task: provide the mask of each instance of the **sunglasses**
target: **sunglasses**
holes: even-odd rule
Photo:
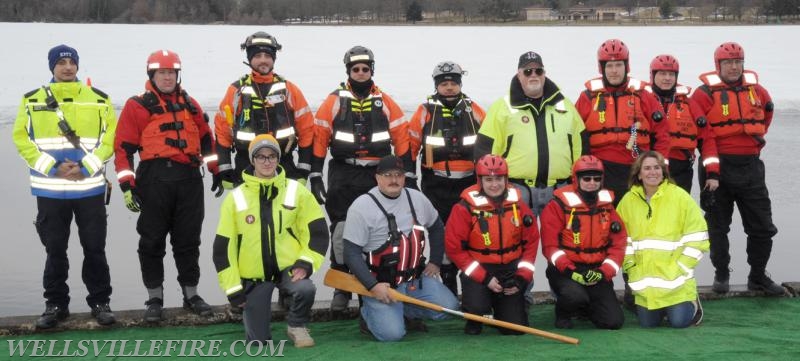
[[[267,161],[271,162],[275,162],[278,158],[277,154],[272,154],[267,156],[260,154],[254,155],[254,159],[258,162],[262,163],[266,163]]]
[[[542,68],[529,68],[523,70],[523,74],[527,77],[530,77],[535,71],[535,75],[540,76],[544,74],[544,69]]]
[[[584,182],[592,182],[590,181],[598,182],[598,183],[602,181],[603,177],[601,176],[582,176],[581,179]]]
[[[372,70],[368,67],[352,67],[351,70],[354,73],[361,73],[359,72],[367,73],[371,71]]]

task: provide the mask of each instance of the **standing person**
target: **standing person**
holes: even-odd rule
[[[510,182],[518,186],[522,199],[537,216],[552,198],[553,190],[569,182],[572,164],[587,151],[581,135],[586,130],[579,114],[571,101],[562,94],[558,86],[547,76],[541,56],[530,50],[520,56],[516,75],[511,80],[509,93],[491,105],[479,131],[474,160],[486,154],[501,155],[508,162]]]
[[[616,196],[615,206],[628,190],[627,182],[631,165],[640,153],[653,148],[665,154],[669,151],[669,143],[665,132],[656,131],[657,123],[664,119],[658,102],[652,94],[645,91],[643,82],[629,77],[629,48],[620,39],[610,39],[602,43],[598,50],[598,69],[602,76],[590,80],[585,83],[585,90],[580,94],[576,106],[586,126],[589,148],[589,153],[602,160],[604,167],[604,187],[612,191]],[[651,138],[657,142],[654,148]]]
[[[702,188],[712,192],[718,187],[719,171],[719,160],[717,153],[716,141],[712,130],[707,125],[706,118],[689,98],[691,88],[678,83],[679,65],[678,60],[672,56],[667,54],[655,56],[650,65],[650,85],[645,88],[654,94],[661,106],[664,114],[666,131],[669,136],[670,149],[667,155],[670,177],[683,189],[690,193],[693,179],[693,171],[692,166],[695,160],[695,149],[700,149],[702,162],[705,169],[705,183]]]
[[[622,269],[628,274],[629,287],[633,290],[639,323],[643,327],[658,327],[665,316],[673,328],[683,328],[700,322],[702,316],[694,270],[709,246],[707,228],[701,210],[692,197],[670,179],[665,160],[661,154],[655,151],[648,151],[640,155],[632,166],[630,178],[630,190],[619,203],[618,212],[625,225],[629,238]]]
[[[78,80],[79,56],[75,49],[63,44],[51,48],[48,53],[49,68],[52,74],[50,83],[27,93],[22,98],[13,129],[13,139],[19,153],[30,169],[31,193],[36,197],[38,213],[34,224],[47,254],[43,276],[44,296],[46,303],[45,311],[34,324],[40,329],[52,328],[69,316],[69,288],[67,283],[69,263],[67,253],[71,223],[74,215],[83,252],[82,279],[88,290],[87,302],[94,317],[101,326],[115,323],[115,317],[109,306],[111,291],[109,268],[105,253],[107,222],[105,200],[108,195],[105,164],[113,154],[114,137],[117,120],[110,98],[100,90],[83,84]]]
[[[715,191],[704,194],[704,204],[711,242],[711,259],[715,269],[713,290],[718,293],[728,292],[730,275],[729,233],[734,203],[738,206],[747,239],[747,261],[751,268],[748,278],[748,290],[762,290],[769,295],[781,295],[785,292],[783,287],[777,284],[767,275],[766,268],[771,252],[773,242],[772,237],[778,233],[772,219],[771,203],[765,181],[765,166],[760,157],[761,150],[766,144],[765,136],[772,121],[774,105],[768,92],[758,81],[758,75],[753,71],[744,69],[744,50],[738,43],[727,42],[720,45],[714,52],[716,71],[703,74],[699,77],[703,83],[693,94],[691,98],[701,109],[716,137],[721,169],[719,188]]]
[[[444,319],[446,314],[410,305],[405,305],[393,299],[389,292],[390,288],[412,297],[451,309],[458,308],[458,299],[436,278],[444,253],[444,226],[432,204],[420,191],[404,188],[406,167],[398,156],[389,155],[380,159],[374,176],[378,185],[356,199],[348,210],[343,236],[345,262],[351,271],[373,296],[364,296],[360,312],[362,319],[362,332],[370,332],[378,341],[397,341],[403,338],[407,329],[406,323],[424,329],[421,318]],[[425,229],[429,233],[430,259],[427,263],[423,255],[425,246]]]
[[[519,196],[519,190],[508,182],[508,166],[502,157],[489,154],[479,159],[476,164],[477,183],[464,190],[461,195],[461,201],[454,206],[448,220],[445,234],[447,254],[462,272],[461,280],[463,289],[462,306],[464,311],[475,314],[493,314],[495,319],[528,326],[528,316],[525,304],[524,292],[533,279],[535,269],[534,265],[539,241],[538,227],[534,214]],[[472,335],[481,334],[483,324],[469,320],[465,324],[464,333]],[[516,331],[500,328],[501,334],[522,334]]]
[[[374,84],[375,57],[371,50],[362,46],[356,46],[345,52],[343,61],[349,78],[327,97],[316,113],[311,171],[309,180],[312,192],[320,204],[324,204],[331,224],[331,268],[347,272],[343,256],[342,232],[348,209],[356,198],[376,186],[375,171],[380,158],[393,153],[405,160],[406,167],[407,185],[416,188],[415,165],[412,161],[409,146],[408,124],[402,111],[392,98]],[[346,309],[352,293],[335,289],[330,310],[341,311]],[[324,162],[329,150],[332,157],[328,164],[327,193],[322,178]]]
[[[275,287],[286,292],[292,300],[287,319],[287,334],[296,347],[310,347],[315,345],[307,329],[316,289],[309,277],[321,267],[328,245],[328,232],[322,210],[310,192],[298,182],[286,177],[286,173],[279,163],[282,149],[279,141],[267,133],[255,137],[249,146],[251,166],[242,172],[244,183],[233,190],[224,200],[220,210],[220,217],[213,249],[213,258],[218,275],[220,286],[233,306],[244,306],[243,319],[247,342],[255,341],[262,342],[272,339],[270,327],[272,293]]]
[[[140,237],[138,251],[143,281],[148,293],[144,318],[148,323],[162,320],[164,270],[163,259],[165,255],[166,238],[169,234],[178,273],[178,281],[183,293],[183,307],[201,315],[209,315],[212,309],[197,293],[200,271],[198,263],[201,230],[204,213],[203,183],[200,167],[205,162],[208,170],[216,176],[216,156],[213,152],[213,138],[201,108],[195,99],[189,96],[180,83],[181,61],[177,53],[167,50],[158,50],[148,56],[146,70],[149,78],[145,85],[145,93],[128,99],[121,113],[115,141],[115,167],[127,208],[133,212],[141,212],[136,226]],[[141,163],[134,167],[134,155],[138,152]]]
[[[304,185],[309,172],[312,149],[313,131],[313,115],[302,92],[295,84],[274,72],[277,51],[282,49],[276,38],[267,33],[260,31],[247,37],[240,47],[245,52],[250,72],[228,86],[214,121],[216,140],[216,150],[219,157],[219,177],[215,178],[216,197],[221,195],[224,189],[232,189],[233,185],[242,183],[241,173],[250,163],[247,150],[249,144],[258,134],[271,134],[277,139],[281,147],[281,155],[280,164],[288,178],[299,180]],[[297,149],[298,161],[294,160],[294,149]],[[235,152],[235,157],[231,160],[231,152]]]
[[[441,219],[447,220],[453,206],[459,201],[461,192],[466,188],[473,184],[474,166],[473,159],[474,147],[478,131],[485,116],[485,111],[477,103],[462,92],[462,75],[466,74],[459,64],[451,61],[443,61],[435,66],[432,75],[435,87],[435,93],[428,97],[427,101],[420,105],[410,120],[409,127],[412,156],[416,162],[422,148],[421,179],[421,190],[436,208]],[[442,281],[454,294],[458,296],[457,278],[458,268],[445,256],[441,269]]]
[[[619,272],[625,253],[627,233],[613,205],[613,192],[602,188],[604,170],[601,160],[594,156],[584,154],[573,167],[573,184],[556,190],[554,200],[549,203],[542,215],[542,253],[549,262],[546,273],[552,290],[556,296],[555,328],[573,328],[571,317],[586,313],[595,327],[603,329],[620,329],[625,319],[614,290],[613,277]]]

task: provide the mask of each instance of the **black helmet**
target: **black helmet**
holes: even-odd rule
[[[246,51],[248,61],[259,52],[266,52],[272,56],[274,60],[276,56],[276,52],[282,49],[282,45],[279,44],[276,38],[265,32],[259,31],[247,37],[244,42],[240,46],[241,50]]]
[[[368,63],[371,68],[374,64],[374,56],[373,52],[369,49],[365,47],[361,46],[354,46],[345,53],[343,60],[344,64],[349,67],[350,64],[357,62],[364,62]]]

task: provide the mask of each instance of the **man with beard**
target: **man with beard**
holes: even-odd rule
[[[331,268],[346,271],[343,254],[342,232],[348,209],[355,199],[376,186],[375,170],[380,158],[391,154],[394,147],[394,154],[405,159],[405,174],[409,179],[407,185],[416,189],[416,167],[409,151],[408,125],[400,108],[390,97],[374,84],[375,59],[372,50],[362,46],[356,46],[346,51],[343,61],[349,78],[332,92],[320,106],[316,114],[311,169],[309,180],[312,192],[320,204],[324,204],[331,224]],[[347,307],[351,294],[340,290],[335,290],[330,310],[341,311]],[[328,164],[328,193],[322,178],[324,162],[329,150],[332,157]]]

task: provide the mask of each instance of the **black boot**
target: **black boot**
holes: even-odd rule
[[[440,273],[442,280],[443,284],[458,298],[458,285],[457,281],[458,269],[454,264],[449,264],[447,265],[442,265],[440,268]]]
[[[748,285],[747,283],[748,290],[755,291],[762,291],[769,296],[780,296],[785,294],[785,289],[780,285],[776,283],[767,275],[765,270],[757,269],[751,269],[750,275],[748,277]]]
[[[47,304],[45,312],[37,319],[36,324],[36,329],[48,329],[53,327],[57,325],[59,321],[66,319],[70,314],[67,306],[60,306],[52,304]]]
[[[715,271],[715,275],[712,287],[712,291],[716,293],[720,293],[721,294],[729,292],[729,287],[730,269],[726,268],[716,269]]]

